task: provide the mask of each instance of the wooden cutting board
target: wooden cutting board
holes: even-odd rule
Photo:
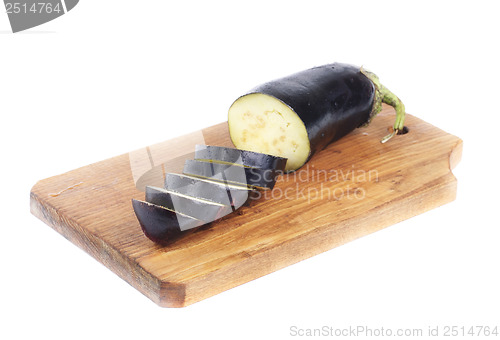
[[[209,226],[194,231],[171,246],[161,247],[148,240],[143,234],[131,206],[131,198],[144,199],[143,187],[147,184],[161,184],[165,172],[180,172],[185,159],[192,158],[195,144],[231,146],[226,122],[184,136],[138,150],[39,181],[31,190],[31,212],[75,244],[83,249],[160,306],[175,307],[186,306],[396,223],[454,200],[457,183],[451,171],[461,158],[462,140],[408,114],[406,123],[410,133],[394,138],[384,145],[379,142],[393,122],[395,113],[387,105],[369,127],[358,129],[316,155],[298,172],[281,177],[274,190],[251,205]]]

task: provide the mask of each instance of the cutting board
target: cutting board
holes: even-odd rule
[[[380,141],[394,121],[394,111],[386,105],[377,118],[367,128],[360,128],[317,154],[300,171],[280,177],[274,190],[229,216],[193,231],[172,245],[164,247],[155,244],[144,236],[132,208],[131,199],[144,199],[145,184],[161,185],[165,172],[180,172],[185,159],[193,158],[195,144],[231,146],[226,122],[190,134],[86,166],[36,183],[31,192],[31,212],[159,305],[167,307],[183,307],[260,277],[454,200],[456,195],[457,181],[451,171],[461,158],[462,140],[411,115],[407,116],[408,133],[396,137],[382,145]]]

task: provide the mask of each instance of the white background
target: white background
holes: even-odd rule
[[[499,58],[499,7],[495,1],[300,1],[175,1],[82,0],[71,12],[51,22],[22,33],[12,34],[4,8],[0,14],[0,145],[2,164],[0,267],[0,339],[43,338],[112,339],[179,339],[212,336],[235,339],[257,338],[272,339],[290,338],[290,327],[310,328],[366,325],[375,328],[425,328],[436,326],[500,325],[499,260],[498,140],[500,83]],[[195,304],[183,309],[162,309],[29,213],[29,191],[36,181],[227,120],[227,110],[232,101],[254,85],[307,68],[335,61],[362,65],[378,74],[384,84],[402,97],[408,112],[464,139],[463,159],[454,172],[459,182],[457,201]]]

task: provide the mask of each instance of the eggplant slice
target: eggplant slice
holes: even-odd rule
[[[220,218],[232,212],[231,206],[218,203],[198,198],[192,197],[164,189],[150,186],[146,187],[145,201],[160,206],[164,207],[181,214],[189,216],[208,223]]]
[[[283,173],[287,159],[251,152],[239,152],[239,150],[220,147],[197,147],[198,156],[204,160],[186,160],[183,174],[166,173],[165,177],[164,188],[145,186],[145,201],[132,199],[133,208],[145,235],[154,242],[164,245],[168,245],[185,234],[189,230],[211,222],[227,215],[244,205],[249,206],[252,200],[260,199],[260,194],[255,189],[272,189],[278,175]]]
[[[273,169],[277,171],[284,171],[286,166],[287,160],[286,158],[256,152],[225,147],[201,145],[196,145],[195,150],[195,160],[199,160],[225,164],[239,165],[256,168],[265,169]]]
[[[165,180],[165,189],[170,191],[179,193],[193,197],[203,199],[222,204],[232,206],[234,211],[247,202],[251,196],[251,189],[247,187],[232,185],[226,183],[216,182],[209,180],[183,175],[171,173],[167,173]]]
[[[137,217],[143,232],[148,238],[154,242],[165,245],[170,243],[185,234],[187,230],[198,227],[206,223],[202,221],[189,216],[183,215],[163,207],[150,203],[133,199],[132,203],[134,211]]]
[[[271,189],[274,187],[277,177],[281,172],[271,169],[263,169],[247,167],[236,165],[208,162],[195,160],[186,160],[183,172],[187,175],[203,178],[208,178],[215,181],[259,189]]]

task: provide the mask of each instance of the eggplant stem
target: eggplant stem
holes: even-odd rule
[[[360,71],[368,78],[372,81],[374,85],[376,90],[372,112],[372,115],[370,116],[370,120],[378,113],[381,111],[382,103],[386,103],[394,108],[396,113],[396,118],[395,122],[393,126],[393,131],[382,139],[380,143],[385,143],[401,131],[403,131],[404,126],[405,114],[405,107],[402,101],[393,93],[383,85],[380,82],[378,77],[373,73],[366,70],[361,67]]]
[[[397,134],[397,130],[392,129],[394,130],[389,134],[384,137],[381,141],[381,143],[385,143],[391,139],[391,138]]]
[[[404,127],[405,113],[405,107],[401,100],[393,93],[384,86],[382,84],[379,90],[380,90],[382,97],[382,102],[387,104],[391,106],[395,109],[396,113],[396,118],[395,122],[393,126],[393,132],[382,139],[380,143],[384,143],[388,141],[395,135],[402,131]]]

